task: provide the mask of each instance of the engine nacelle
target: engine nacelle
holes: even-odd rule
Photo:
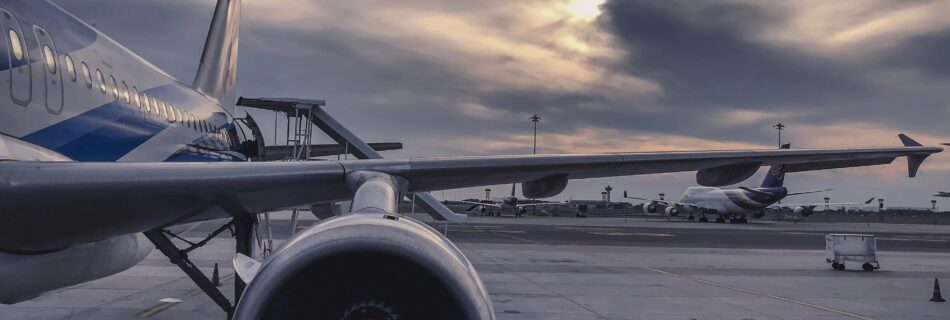
[[[234,320],[295,318],[322,319],[480,319],[495,319],[489,295],[474,268],[457,247],[437,231],[412,219],[377,213],[356,213],[333,218],[318,224],[294,236],[265,260],[245,291],[235,311]]]
[[[673,206],[669,206],[665,209],[665,213],[670,216],[677,216],[679,213],[679,209]]]
[[[153,248],[151,243],[143,234],[132,234],[91,243],[77,244],[58,251],[43,253],[17,254],[0,252],[0,303],[9,304],[31,299],[47,291],[58,289],[112,275],[131,268],[144,259]]]
[[[646,204],[644,207],[648,213],[656,213],[657,211],[657,206],[654,204]]]
[[[794,213],[803,217],[807,217],[814,213],[814,207],[797,207],[793,209]]]

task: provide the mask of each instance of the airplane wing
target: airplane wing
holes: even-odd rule
[[[868,200],[864,202],[848,202],[826,203],[822,202],[820,203],[784,204],[774,204],[768,208],[773,208],[792,209],[796,207],[818,207],[823,206],[838,207],[847,206],[851,207],[866,206],[872,206],[871,202],[876,199],[873,197]]]
[[[533,206],[554,205],[561,205],[565,203],[555,202],[541,202],[539,203],[519,204],[517,205],[522,207]]]
[[[497,208],[501,207],[497,204],[491,203],[487,203],[468,201],[460,200],[457,202],[460,202],[468,204],[479,205],[489,207]]]
[[[399,177],[404,181],[403,191],[410,193],[517,182],[521,182],[525,196],[531,198],[550,197],[564,190],[568,180],[668,172],[697,171],[697,182],[706,185],[724,185],[737,183],[753,175],[760,166],[784,164],[823,169],[885,164],[903,156],[915,159],[916,165],[928,155],[942,151],[939,147],[907,146],[890,148],[659,152],[600,154],[499,156],[290,162],[176,163],[127,163],[8,161],[0,162],[0,246],[26,251],[51,250],[72,244],[97,240],[181,223],[258,213],[297,206],[347,200],[353,197],[346,177],[353,172],[373,171]],[[918,167],[912,164],[909,168],[912,176]]]
[[[822,190],[814,190],[798,192],[788,193],[786,196],[798,195],[816,193],[832,191],[834,189],[824,189]]]

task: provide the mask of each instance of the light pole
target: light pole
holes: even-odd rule
[[[771,126],[774,128],[778,131],[778,144],[781,149],[782,144],[781,135],[782,130],[786,127],[786,126],[781,123],[776,123],[778,124]]]
[[[529,118],[529,120],[533,123],[534,127],[534,131],[533,148],[533,154],[536,154],[537,138],[537,130],[538,122],[542,119],[536,114]]]

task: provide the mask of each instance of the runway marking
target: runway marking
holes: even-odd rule
[[[533,244],[547,246],[547,244],[540,242],[510,235],[510,234],[501,233],[498,231],[490,231],[494,234],[505,237],[530,243]]]
[[[879,237],[876,239],[880,240],[897,241],[913,241],[934,242],[950,242],[950,241],[937,239],[933,239],[911,238],[903,238],[883,237]]]
[[[232,273],[220,278],[219,282],[223,284],[230,280],[231,280],[235,277],[235,273]],[[204,293],[200,288],[195,288],[190,291],[189,295],[192,296],[196,296],[200,295]]]
[[[816,309],[833,313],[857,319],[866,320],[875,320],[875,319],[862,315],[829,307],[806,302],[786,297],[740,288],[691,276],[658,269],[650,267],[635,266],[639,268],[667,275],[694,281],[722,288],[774,299]]]
[[[623,230],[621,229],[616,228],[596,227],[558,227],[555,229],[563,230],[586,231],[592,231],[613,232],[620,232]]]
[[[501,225],[482,225],[478,226],[473,226],[473,228],[480,229],[494,229],[505,228],[505,226]]]
[[[525,231],[517,230],[493,230],[490,232],[501,233],[510,233],[517,234],[526,233]]]
[[[626,232],[590,232],[588,233],[597,235],[616,236],[637,236],[660,237],[672,237],[676,235],[667,233],[648,233]]]
[[[183,301],[182,300],[173,298],[164,298],[159,300],[160,302],[159,304],[153,307],[146,310],[139,314],[139,318],[148,318],[177,304]]]

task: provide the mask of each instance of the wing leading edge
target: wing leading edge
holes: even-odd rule
[[[943,150],[938,147],[911,146],[890,148],[767,150],[753,151],[717,151],[469,157],[254,163],[113,163],[43,162],[1,162],[0,168],[0,249],[24,251],[50,250],[76,243],[86,242],[180,223],[256,213],[290,207],[350,199],[353,195],[346,181],[347,174],[358,171],[376,171],[404,178],[408,182],[405,192],[419,192],[517,182],[543,181],[553,176],[564,180],[698,170],[714,170],[739,164],[755,167],[778,164],[813,164],[832,163],[836,168],[888,163],[901,156],[923,157]]]

